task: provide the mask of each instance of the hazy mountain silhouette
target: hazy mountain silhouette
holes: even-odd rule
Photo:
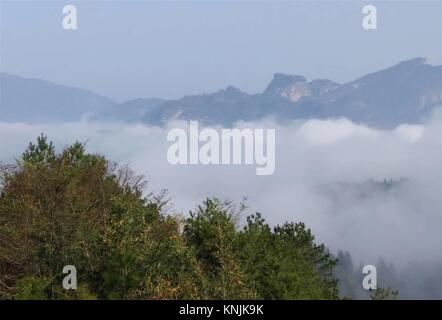
[[[101,112],[93,115],[91,118],[93,120],[110,121],[133,122],[139,122],[150,112],[165,101],[161,99],[155,98],[150,98],[144,99],[140,98],[138,99],[130,100],[126,102],[112,106]]]
[[[402,62],[389,68],[368,74],[354,81],[342,84],[325,79],[317,79],[309,82],[302,76],[276,73],[264,92],[256,94],[249,94],[231,86],[211,94],[192,95],[169,101],[154,98],[146,99],[137,99],[118,104],[107,98],[89,91],[57,85],[43,80],[28,79],[1,73],[1,121],[39,122],[44,121],[73,121],[88,115],[93,120],[111,121],[140,122],[161,125],[175,119],[188,120],[198,120],[206,124],[219,124],[229,126],[240,120],[247,121],[257,120],[270,116],[280,120],[297,119],[345,117],[355,122],[381,128],[390,128],[403,123],[419,123],[427,117],[435,107],[442,104],[442,66],[430,66],[422,57]]]
[[[297,119],[346,117],[355,122],[367,124],[375,127],[388,128],[404,123],[418,123],[431,113],[432,109],[442,103],[442,66],[433,66],[426,64],[424,59],[419,58],[406,61],[389,68],[369,74],[349,83],[338,84],[328,80],[314,80],[309,82],[302,76],[294,76],[277,73],[262,94],[249,95],[232,87],[207,95],[188,96],[177,100],[166,102],[147,114],[144,120],[151,123],[164,123],[171,119],[182,119],[186,120],[195,119],[211,124],[215,123],[229,125],[239,120],[249,121],[271,116],[281,119]]]
[[[5,73],[0,73],[0,116],[2,121],[11,122],[43,122],[76,121],[89,114],[94,114],[116,104],[113,100],[86,90],[69,87],[38,79],[29,79]]]

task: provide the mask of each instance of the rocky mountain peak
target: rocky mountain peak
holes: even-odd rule
[[[298,75],[289,75],[278,73],[274,75],[272,80],[264,92],[264,94],[277,95],[288,99],[294,103],[303,97],[308,96],[319,96],[332,90],[339,86],[338,84],[326,79],[318,79],[308,82],[305,77]]]
[[[290,87],[296,83],[306,82],[306,78],[300,75],[289,75],[281,73],[275,73],[272,80],[267,87],[264,92],[265,93],[270,94],[279,93],[281,89],[284,89]]]

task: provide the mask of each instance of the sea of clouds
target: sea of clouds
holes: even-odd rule
[[[403,124],[391,130],[381,130],[354,123],[346,119],[295,121],[282,125],[270,120],[251,123],[237,123],[238,128],[276,128],[276,169],[273,175],[259,177],[255,173],[256,165],[170,165],[167,160],[167,150],[171,143],[166,140],[168,131],[172,128],[189,126],[187,122],[173,122],[164,128],[140,124],[106,123],[84,121],[72,123],[44,124],[1,123],[0,161],[10,163],[19,157],[29,142],[34,140],[42,132],[60,149],[77,140],[87,143],[87,151],[105,155],[110,159],[129,164],[137,173],[143,174],[149,179],[149,191],[168,189],[175,210],[185,214],[208,197],[240,201],[246,196],[250,214],[259,210],[271,225],[291,221],[303,221],[311,228],[319,242],[324,242],[334,253],[339,249],[349,250],[356,260],[375,264],[379,256],[399,264],[413,260],[440,261],[441,256],[442,172],[442,144],[441,113],[439,108],[430,120],[420,125]],[[380,182],[384,180],[405,181],[384,192],[363,183],[370,180]],[[360,186],[357,191],[352,190],[352,184]]]

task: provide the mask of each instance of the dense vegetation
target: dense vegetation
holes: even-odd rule
[[[302,223],[287,223],[271,228],[259,213],[247,217],[244,228],[237,225],[244,208],[209,198],[185,218],[171,213],[163,194],[143,196],[146,181],[126,167],[110,162],[101,156],[86,153],[84,145],[76,142],[58,154],[44,136],[40,136],[35,144],[31,143],[15,165],[2,167],[0,206],[0,298],[7,299],[258,299],[338,299],[338,283],[332,274],[337,261],[330,255],[324,246],[315,243],[313,233]],[[78,277],[78,290],[64,290],[62,284],[64,265],[75,265]]]

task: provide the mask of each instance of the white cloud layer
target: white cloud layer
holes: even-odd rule
[[[168,189],[176,209],[186,212],[208,196],[215,196],[222,199],[240,200],[247,195],[250,212],[260,211],[271,224],[282,223],[287,220],[305,222],[313,231],[318,241],[323,242],[333,250],[342,249],[349,250],[356,259],[375,263],[381,254],[388,261],[402,262],[418,259],[441,259],[441,205],[442,177],[441,167],[442,143],[440,112],[424,125],[402,125],[392,130],[379,130],[355,124],[346,119],[297,121],[283,126],[269,120],[256,123],[240,123],[238,127],[265,128],[276,128],[276,169],[274,174],[269,176],[256,176],[254,165],[171,166],[167,160],[167,149],[170,144],[166,139],[168,129],[179,126],[186,127],[188,123],[178,122],[169,124],[168,128],[150,127],[146,125],[134,125],[85,122],[41,125],[32,125],[17,123],[1,123],[1,161],[10,162],[21,154],[29,142],[44,132],[60,148],[77,140],[86,141],[88,151],[104,154],[111,159],[130,164],[135,171],[146,175],[150,182],[150,190]],[[362,183],[370,179],[377,181],[406,178],[406,182],[398,185],[388,191],[381,191],[364,184],[345,186],[339,182]]]

